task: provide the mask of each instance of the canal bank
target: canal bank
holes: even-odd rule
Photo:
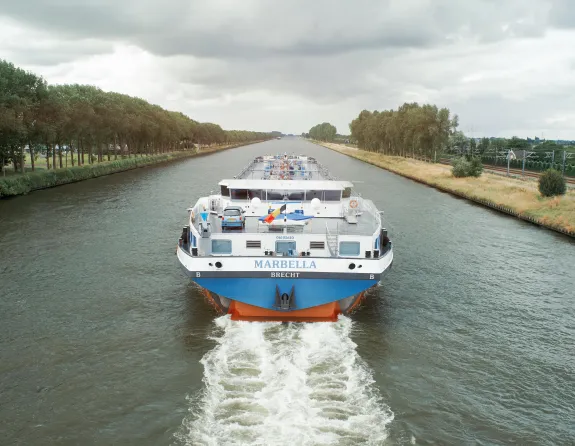
[[[380,154],[357,149],[343,145],[313,141],[314,143],[389,171],[437,189],[488,207],[531,223],[553,230],[571,237],[575,237],[575,191],[569,189],[566,195],[561,197],[547,198],[541,197],[537,189],[537,183],[510,178],[484,172],[480,178],[454,178],[451,173],[451,167],[439,164],[432,164],[408,158],[385,156]]]
[[[199,157],[226,150],[260,142],[263,141],[253,141],[244,143],[212,146],[205,149],[163,153],[155,155],[117,159],[94,164],[51,170],[40,170],[22,175],[18,174],[6,177],[0,178],[0,198],[4,198],[27,194],[32,191],[45,189],[95,178],[145,167],[195,157]]]

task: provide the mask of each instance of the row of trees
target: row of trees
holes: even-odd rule
[[[232,130],[226,131],[216,124],[196,122],[182,113],[169,111],[138,98],[116,93],[105,92],[96,87],[85,85],[48,85],[41,77],[21,69],[6,61],[0,60],[0,166],[12,163],[15,171],[24,171],[25,147],[29,150],[33,170],[38,151],[46,155],[47,168],[63,167],[62,154],[70,154],[71,164],[83,165],[87,157],[88,163],[113,157],[152,154],[189,149],[198,144],[204,145],[247,142],[272,138],[269,133]]]
[[[370,151],[380,152],[388,155],[429,157],[433,159],[441,153],[448,144],[450,137],[458,126],[458,115],[451,116],[449,109],[426,104],[422,105],[415,103],[405,103],[396,110],[374,111],[363,110],[356,119],[350,123],[351,137],[357,143],[359,148]]]
[[[308,137],[316,140],[328,142],[332,142],[336,137],[337,132],[336,127],[329,123],[325,122],[312,127],[309,131]]]

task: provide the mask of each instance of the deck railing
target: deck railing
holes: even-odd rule
[[[382,224],[382,219],[381,215],[382,211],[378,211],[372,204],[370,201],[366,200],[361,200],[363,209],[368,211],[373,217],[375,220],[375,230],[373,234],[374,236],[378,236],[379,232],[383,225]]]
[[[292,225],[278,225],[272,226],[252,221],[257,217],[247,217],[249,220],[245,229],[240,232],[247,234],[260,234],[264,233],[277,234],[287,233],[294,234],[299,233],[321,235],[352,235],[365,236],[369,235],[378,236],[380,230],[382,226],[382,219],[379,211],[367,200],[360,200],[361,204],[358,209],[363,211],[364,215],[358,217],[358,224],[351,224],[346,221],[343,214],[336,218],[326,218],[310,219],[308,224],[300,226]],[[211,234],[233,233],[238,230],[232,229],[223,231],[221,227],[221,223],[215,214],[211,213],[209,220],[211,227]],[[193,222],[191,230],[196,237],[201,238],[199,227],[200,216],[198,211],[194,209],[195,217],[195,222]],[[281,222],[282,216],[277,216],[276,221]]]

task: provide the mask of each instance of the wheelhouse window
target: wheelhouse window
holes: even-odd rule
[[[261,200],[265,200],[265,191],[263,190],[248,190],[248,198],[251,199],[252,199],[256,197],[260,199]]]
[[[232,244],[231,240],[212,239],[212,254],[231,254],[232,250]]]
[[[276,253],[279,255],[295,255],[296,253],[296,242],[294,241],[276,241]]]
[[[230,196],[230,192],[227,186],[223,185],[221,185],[221,196],[225,197],[229,197]]]
[[[307,192],[306,190],[306,195],[305,197],[306,201],[310,201],[314,198],[318,198],[319,200],[323,200],[323,191],[319,190],[308,190]]]
[[[360,252],[360,242],[342,241],[339,245],[339,254],[342,256],[358,256]]]
[[[341,197],[341,191],[337,191],[327,190],[325,191],[324,192],[324,201],[340,201]]]
[[[282,200],[283,198],[283,193],[278,191],[267,190],[267,199],[268,201],[277,200]]]
[[[234,200],[247,200],[248,196],[248,190],[244,189],[232,189],[231,192],[231,199]]]
[[[288,200],[295,201],[300,201],[304,200],[304,192],[302,191],[293,191],[288,193]]]

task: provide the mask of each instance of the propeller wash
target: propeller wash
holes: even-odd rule
[[[350,337],[353,322],[347,317],[341,317],[334,324],[296,324],[235,322],[228,315],[216,318],[216,347],[203,357],[205,391],[190,400],[190,416],[184,420],[181,429],[176,435],[179,444],[186,445],[348,445],[367,444],[380,445],[387,438],[387,425],[393,420],[393,414],[378,395],[370,371],[360,358]]]

